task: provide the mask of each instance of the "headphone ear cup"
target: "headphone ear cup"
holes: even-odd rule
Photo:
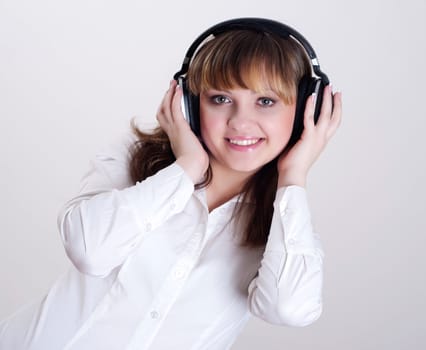
[[[199,114],[199,97],[192,94],[189,90],[187,86],[187,82],[185,78],[180,78],[182,90],[185,109],[185,115],[188,122],[191,128],[196,135],[200,137]]]
[[[296,106],[295,116],[292,134],[288,143],[287,148],[293,146],[300,138],[304,128],[304,114],[306,106],[307,100],[314,92],[317,92],[315,112],[314,113],[314,122],[316,123],[318,119],[321,107],[324,85],[321,79],[308,76],[304,76],[300,81],[298,86]]]
[[[198,95],[191,94],[188,90],[188,97],[190,101],[190,124],[192,129],[196,136],[201,136],[200,125],[200,100]]]
[[[321,110],[323,98],[323,94],[325,86],[322,80],[320,79],[316,79],[314,86],[313,85],[311,94],[315,92],[316,92],[316,98],[314,114],[314,123],[316,124],[318,120]]]
[[[299,82],[298,87],[297,94],[295,115],[293,127],[292,134],[288,143],[287,148],[292,146],[299,140],[304,128],[304,114],[306,103],[313,85],[315,79],[309,76],[303,76]]]

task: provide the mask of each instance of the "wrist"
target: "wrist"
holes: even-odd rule
[[[281,187],[285,187],[294,185],[302,187],[306,187],[306,184],[307,176],[306,172],[296,171],[288,171],[286,172],[280,172],[278,178],[278,185],[277,183],[278,188]]]
[[[203,178],[206,169],[199,164],[190,157],[181,157],[176,160],[176,162],[185,172],[192,181],[195,184],[199,183]]]

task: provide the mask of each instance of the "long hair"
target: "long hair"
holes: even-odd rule
[[[259,92],[272,90],[287,104],[295,103],[297,96],[297,87],[302,77],[311,74],[311,65],[303,48],[293,39],[253,30],[235,30],[223,33],[205,43],[198,51],[191,63],[187,74],[188,88],[196,96],[210,89],[223,90],[237,88],[244,88]],[[240,195],[241,199],[234,208],[233,217],[240,228],[241,244],[257,248],[266,244],[273,213],[273,204],[277,187],[277,157],[264,166],[247,181]],[[133,147],[130,165],[130,174],[134,182],[141,181],[176,161],[166,134],[159,126],[150,133],[142,131],[133,123],[132,128],[138,139]],[[212,178],[212,172],[209,166],[203,181],[195,186],[197,188],[207,187]]]

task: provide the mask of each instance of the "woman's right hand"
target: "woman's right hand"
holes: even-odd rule
[[[189,124],[184,117],[181,109],[182,89],[178,86],[176,81],[172,80],[160,106],[157,113],[157,119],[162,129],[165,131],[169,138],[172,150],[176,158],[176,163],[179,164],[195,184],[201,182],[209,164],[209,158],[207,153],[196,136],[191,129]]]

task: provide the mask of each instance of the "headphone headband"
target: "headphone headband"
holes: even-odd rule
[[[314,73],[323,80],[325,84],[328,84],[328,79],[325,73],[322,72],[320,68],[319,63],[314,50],[307,40],[298,32],[294,29],[280,22],[268,19],[260,18],[238,18],[225,21],[217,24],[208,29],[198,36],[187,51],[181,68],[174,76],[176,80],[181,76],[187,73],[191,61],[194,54],[200,45],[211,35],[215,36],[224,32],[235,30],[253,30],[277,35],[283,38],[287,38],[290,37],[297,41],[305,50],[310,59]]]

